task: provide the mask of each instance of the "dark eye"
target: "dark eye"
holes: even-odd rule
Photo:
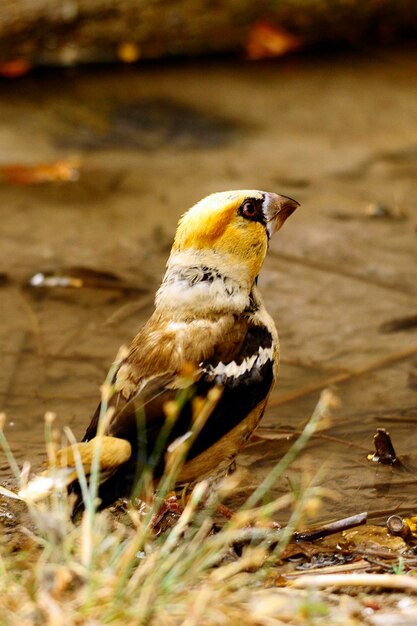
[[[261,207],[252,200],[246,200],[242,205],[240,211],[243,217],[248,218],[246,219],[254,220],[258,218],[261,212]]]

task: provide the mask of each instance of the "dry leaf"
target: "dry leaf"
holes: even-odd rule
[[[4,166],[0,168],[0,172],[3,177],[9,184],[20,185],[43,184],[53,182],[70,182],[78,180],[79,176],[79,167],[80,163],[78,159],[68,159],[66,160],[60,160],[50,163],[42,163],[34,165],[14,164]]]
[[[31,63],[26,59],[20,58],[22,59],[16,59],[10,60],[0,64],[0,76],[8,78],[16,78],[24,75],[28,73],[32,67]]]
[[[125,63],[133,63],[137,61],[141,56],[141,52],[140,48],[136,43],[132,42],[123,42],[118,45],[117,50],[117,55],[120,60]]]
[[[286,31],[280,27],[272,24],[266,21],[259,21],[254,24],[251,29],[249,35],[246,45],[246,52],[249,59],[254,60],[282,56],[301,47],[302,43],[301,38]]]

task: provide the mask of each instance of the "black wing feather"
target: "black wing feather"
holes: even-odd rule
[[[192,399],[197,396],[204,398],[214,386],[220,386],[224,389],[217,404],[190,448],[186,459],[192,459],[218,441],[238,424],[261,402],[267,397],[274,379],[274,365],[272,357],[259,366],[256,362],[253,367],[237,377],[211,373],[221,360],[221,354],[215,353],[209,361],[200,364],[199,377],[190,387],[180,390],[168,387],[173,381],[173,376],[163,375],[156,377],[138,394],[127,401],[123,401],[112,420],[107,434],[128,440],[132,447],[132,456],[128,463],[123,466],[106,482],[101,491],[102,506],[106,506],[119,497],[130,493],[135,479],[146,466],[151,466],[155,478],[159,478],[163,473],[165,464],[163,453],[155,459],[154,452],[165,421],[163,406],[167,402],[181,397],[181,409],[178,416],[166,438],[164,449],[177,438],[182,436],[192,428]],[[248,329],[243,341],[237,349],[233,359],[238,367],[244,360],[259,352],[260,348],[272,348],[273,338],[266,326],[252,325]],[[100,408],[99,406],[83,440],[88,440],[95,436]]]

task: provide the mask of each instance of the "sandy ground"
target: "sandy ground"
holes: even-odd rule
[[[298,431],[309,416],[323,387],[333,383],[342,402],[329,429],[314,439],[274,492],[283,494],[291,483],[312,481],[330,488],[338,499],[325,502],[318,517],[334,518],[367,510],[380,522],[394,509],[416,513],[414,424],[417,419],[417,327],[386,333],[380,326],[393,319],[417,315],[417,107],[417,49],[406,50],[289,58],[278,62],[252,63],[220,60],[151,64],[138,67],[43,73],[1,84],[0,117],[0,209],[1,215],[0,268],[9,278],[0,286],[1,326],[0,409],[7,411],[7,434],[20,463],[25,457],[38,467],[44,458],[43,419],[44,411],[56,411],[59,425],[69,425],[80,437],[100,396],[98,389],[119,346],[129,340],[151,311],[153,293],[159,283],[179,214],[209,192],[237,188],[267,189],[295,197],[302,205],[273,242],[259,283],[280,331],[282,358],[280,379],[259,432],[260,436],[238,460],[246,471],[245,492],[252,488],[292,443],[282,432]],[[97,289],[39,291],[21,288],[33,273],[75,265],[114,272],[143,291],[131,293]],[[10,178],[9,165],[47,163],[70,158],[79,158],[79,180],[17,186]],[[387,427],[407,469],[402,472],[367,461],[376,427]],[[5,460],[0,464],[2,478],[10,474]]]

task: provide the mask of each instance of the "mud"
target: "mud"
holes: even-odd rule
[[[395,511],[415,514],[417,453],[415,449],[417,332],[415,325],[384,333],[390,321],[417,315],[417,109],[416,48],[369,53],[295,57],[277,62],[198,61],[35,74],[0,86],[0,171],[11,164],[37,164],[77,158],[79,179],[15,185],[4,174],[0,182],[1,232],[0,255],[1,351],[0,408],[7,413],[6,433],[19,463],[28,458],[36,469],[44,460],[44,412],[56,411],[59,426],[68,425],[80,437],[99,398],[99,387],[120,345],[127,343],[152,310],[152,296],[159,283],[179,215],[206,193],[233,188],[261,188],[293,196],[303,204],[273,241],[259,284],[280,331],[282,358],[280,377],[257,438],[240,457],[238,465],[247,471],[243,489],[231,503],[237,505],[284,453],[312,412],[322,387],[333,385],[342,402],[329,428],[319,433],[274,490],[276,495],[301,482],[322,484],[335,494],[321,508],[318,519],[334,519],[366,510],[379,522]],[[34,273],[77,266],[112,273],[143,292],[99,288],[37,290],[23,287]],[[378,426],[388,429],[405,471],[369,462],[366,454],[373,452],[372,438]],[[0,476],[7,480],[11,470],[1,456]]]

